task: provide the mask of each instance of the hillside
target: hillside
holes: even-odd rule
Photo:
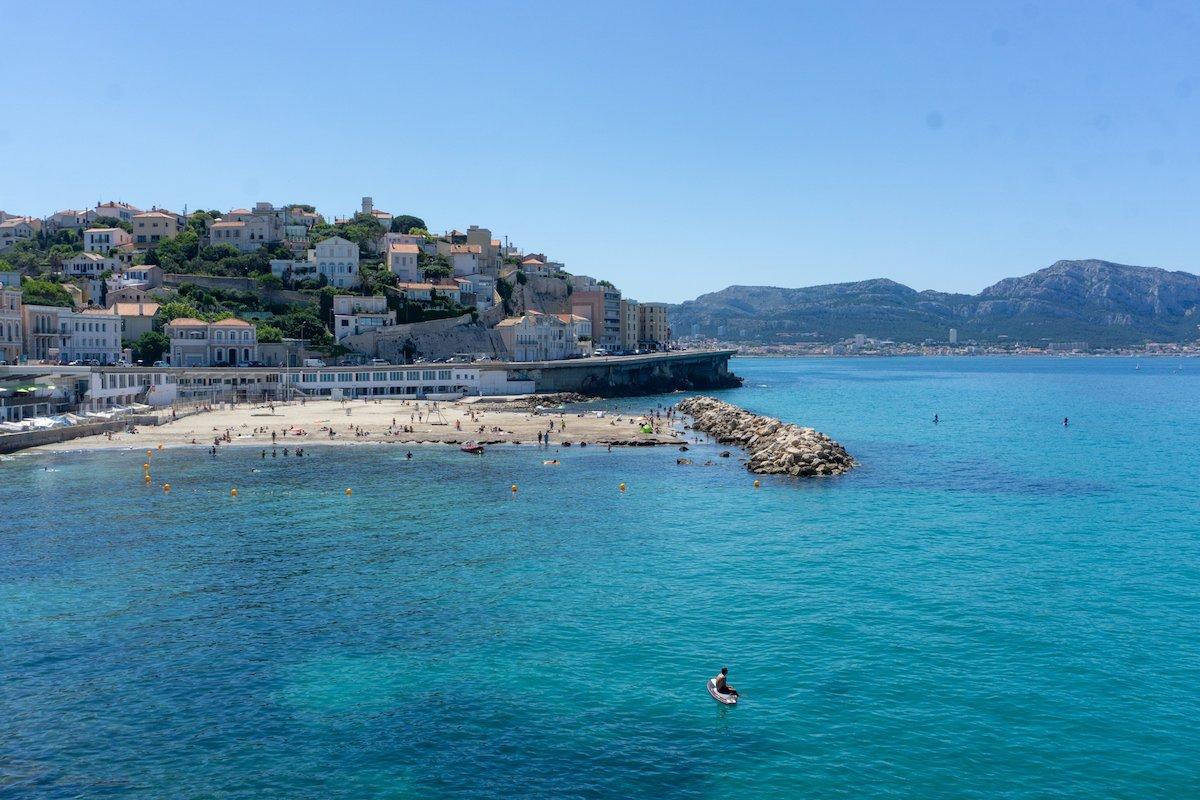
[[[899,341],[945,340],[950,327],[957,328],[960,341],[971,339],[992,343],[1003,338],[1034,344],[1050,341],[1086,341],[1095,346],[1137,345],[1148,341],[1194,341],[1200,334],[1200,275],[1093,260],[1061,261],[1024,277],[1004,279],[975,295],[916,290],[886,279],[792,289],[772,287],[732,286],[670,308],[672,328],[680,336],[692,334],[755,342],[834,341],[860,334]]]

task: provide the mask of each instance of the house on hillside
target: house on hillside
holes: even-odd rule
[[[253,325],[243,320],[232,318],[210,323],[192,318],[180,318],[167,323],[164,330],[170,341],[170,366],[177,367],[247,366],[259,362],[259,350],[256,331]]]

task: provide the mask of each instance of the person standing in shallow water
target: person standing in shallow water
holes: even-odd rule
[[[939,423],[939,416],[936,412],[933,419],[933,422],[935,425]]]
[[[1064,427],[1069,427],[1069,419],[1068,417],[1064,417],[1063,422],[1064,423],[1062,423]]]

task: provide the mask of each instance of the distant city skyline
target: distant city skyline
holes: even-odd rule
[[[329,218],[354,211],[364,195],[389,212],[421,216],[434,232],[476,224],[565,263],[568,271],[605,277],[639,300],[677,302],[733,284],[799,286],[886,277],[920,289],[967,292],[1068,259],[1090,258],[1197,272],[1194,206],[1200,185],[1200,154],[1193,145],[1200,117],[1200,67],[1193,53],[1200,17],[1192,4],[1148,0],[1104,3],[891,4],[859,2],[806,8],[767,2],[736,9],[714,3],[643,5],[358,4],[352,16],[315,3],[209,4],[200,17],[191,8],[133,4],[112,13],[103,33],[87,37],[86,58],[47,58],[80,39],[93,8],[78,2],[6,8],[9,36],[0,63],[14,91],[0,120],[0,142],[9,156],[0,189],[0,210],[38,216],[114,198],[147,207],[229,209],[262,201],[311,203]]]

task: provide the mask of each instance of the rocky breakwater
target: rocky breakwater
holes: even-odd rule
[[[749,471],[758,474],[784,474],[799,477],[837,475],[848,472],[856,462],[840,444],[824,434],[813,429],[754,414],[731,404],[706,396],[686,398],[677,405],[678,410],[691,417],[694,429],[705,432],[721,443],[736,445],[746,450],[749,456],[747,466]]]

